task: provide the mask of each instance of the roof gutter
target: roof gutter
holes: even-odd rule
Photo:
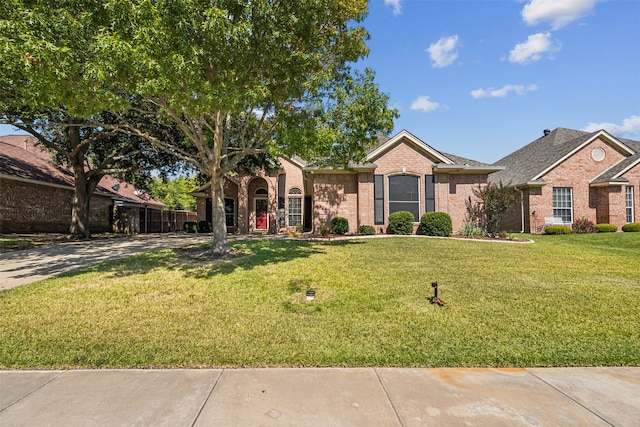
[[[316,165],[303,167],[302,170],[306,172],[310,172],[311,174],[318,173],[334,174],[335,173],[347,173],[366,172],[370,172],[374,171],[377,167],[377,165],[373,163],[365,163],[367,164],[350,165],[346,168],[321,167]]]
[[[455,174],[489,174],[495,172],[501,171],[507,168],[503,166],[476,166],[464,164],[449,164],[437,163],[433,165],[433,171],[437,172]]]

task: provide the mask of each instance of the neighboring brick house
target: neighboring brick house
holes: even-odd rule
[[[521,191],[523,201],[511,210],[502,223],[502,228],[514,231],[540,232],[551,218],[561,218],[563,223],[570,224],[575,220],[584,217],[596,223],[608,223],[616,225],[619,229],[626,223],[640,221],[640,216],[636,208],[640,200],[640,142],[615,137],[603,130],[595,132],[586,132],[562,128],[551,131],[545,130],[543,136],[495,163],[507,168],[490,176],[489,181],[512,186]]]
[[[225,179],[225,204],[228,230],[243,233],[263,231],[272,233],[301,226],[304,230],[316,233],[329,225],[332,218],[341,216],[349,219],[349,233],[356,233],[360,225],[372,225],[379,234],[387,231],[389,213],[402,210],[413,212],[416,228],[421,214],[431,211],[446,212],[451,216],[454,230],[461,228],[467,216],[467,201],[473,197],[473,188],[487,183],[488,174],[502,170],[502,166],[493,166],[438,151],[407,131],[403,131],[390,138],[381,136],[378,146],[369,152],[365,162],[346,169],[321,168],[298,159],[279,159],[281,166],[280,171],[252,176],[243,174]],[[194,194],[198,200],[198,219],[211,221],[211,201],[207,185]]]
[[[69,230],[74,190],[73,174],[67,169],[51,165],[51,154],[38,148],[33,137],[22,135],[0,136],[0,233],[33,232],[56,232],[65,233]],[[153,222],[155,217],[162,218],[163,204],[138,191],[131,185],[109,176],[104,176],[91,199],[90,226],[92,232],[116,232],[134,233],[175,229],[175,225],[157,220]]]

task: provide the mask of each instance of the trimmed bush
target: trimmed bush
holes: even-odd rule
[[[374,226],[367,225],[363,225],[359,227],[359,231],[358,229],[360,235],[374,235],[376,234],[376,230]]]
[[[198,226],[197,222],[193,221],[188,221],[190,222],[185,222],[183,228],[185,232],[190,233],[196,233],[198,228]]]
[[[545,228],[544,233],[544,234],[549,235],[571,234],[571,230],[569,226],[559,225],[550,225]]]
[[[612,224],[596,224],[595,226],[599,233],[600,232],[617,232],[617,226],[616,226]]]
[[[198,222],[198,232],[201,233],[208,233],[212,232],[212,225],[208,222],[203,220]]]
[[[596,233],[598,231],[593,222],[584,217],[575,220],[572,225],[572,232],[578,234]]]
[[[349,225],[347,219],[343,217],[334,217],[331,221],[331,232],[332,234],[343,235],[347,233],[349,229]]]
[[[390,234],[404,235],[408,235],[413,234],[413,224],[415,219],[413,213],[406,211],[399,211],[393,213],[389,215],[389,230]]]
[[[442,212],[428,212],[422,215],[419,228],[421,233],[430,236],[435,236],[448,237],[452,232],[452,222],[449,214]]]
[[[636,222],[634,223],[629,223],[625,224],[622,228],[622,231],[627,232],[640,232],[640,223]]]

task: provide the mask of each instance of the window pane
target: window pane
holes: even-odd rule
[[[417,222],[420,215],[419,202],[419,177],[408,175],[398,175],[396,176],[389,177],[389,214],[399,211],[410,211],[414,216],[414,221]]]
[[[302,198],[298,197],[290,197],[288,201],[289,214],[288,223],[289,226],[294,226],[302,224]]]
[[[568,187],[557,187],[553,189],[553,215],[556,217],[561,217],[563,221],[569,223],[573,221],[572,212],[572,188]]]

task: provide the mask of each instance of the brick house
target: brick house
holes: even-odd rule
[[[69,230],[74,190],[74,181],[72,171],[51,165],[51,154],[38,148],[33,137],[22,135],[0,136],[0,233],[33,232],[56,232],[65,233]],[[182,225],[176,223],[178,216],[171,217],[162,211],[164,204],[136,190],[134,186],[106,175],[100,182],[92,197],[90,209],[90,228],[92,232],[113,232],[134,233],[182,229]],[[195,220],[193,213],[191,217],[185,220]]]
[[[559,222],[570,224],[575,220],[584,217],[596,223],[608,223],[616,225],[619,229],[626,223],[640,221],[640,215],[635,208],[640,201],[640,142],[615,137],[603,130],[595,132],[586,132],[562,128],[558,128],[552,131],[546,129],[543,136],[500,160],[495,163],[506,168],[488,177],[490,182],[505,184],[517,188],[522,193],[522,203],[511,210],[502,223],[502,228],[514,231],[539,232],[554,218]]]
[[[502,170],[501,166],[489,165],[438,151],[407,131],[403,131],[390,138],[381,136],[378,146],[368,152],[365,162],[346,169],[322,168],[299,159],[279,159],[281,166],[278,171],[260,173],[254,176],[246,174],[225,178],[224,184],[227,231],[240,233],[263,232],[275,233],[300,226],[306,231],[317,233],[336,216],[346,217],[349,222],[349,233],[356,233],[360,225],[373,225],[379,234],[387,231],[389,213],[402,210],[414,213],[416,229],[422,213],[432,211],[446,212],[451,216],[454,230],[461,228],[467,216],[467,200],[473,197],[473,188],[487,183],[489,174]],[[211,222],[211,203],[208,184],[196,191],[198,219]]]

